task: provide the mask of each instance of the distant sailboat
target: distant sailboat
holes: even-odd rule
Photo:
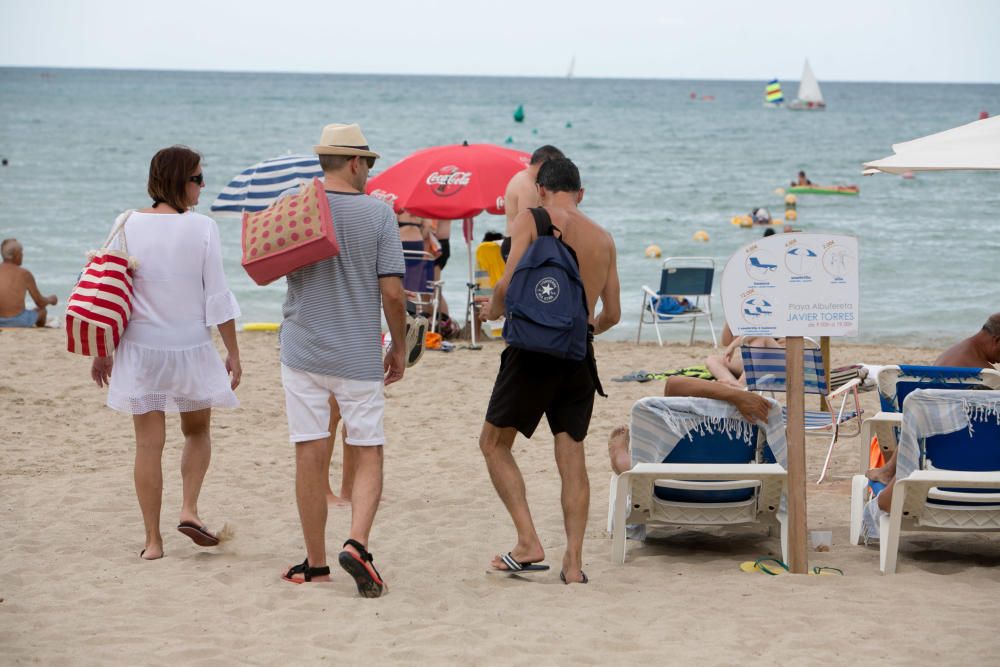
[[[575,58],[575,54],[571,59],[566,77],[568,79],[573,78],[574,74]]]
[[[765,99],[764,106],[771,108],[778,108],[785,102],[780,83],[777,79],[773,79],[766,85],[765,92]]]
[[[794,110],[823,110],[826,106],[817,80],[809,64],[808,60],[806,60],[804,66],[797,97],[794,101],[789,104],[787,108]]]

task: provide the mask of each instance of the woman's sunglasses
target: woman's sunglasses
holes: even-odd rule
[[[189,181],[195,183],[200,186],[204,186],[204,178],[203,173],[199,173],[188,178]]]

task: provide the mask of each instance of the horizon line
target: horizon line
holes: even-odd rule
[[[571,77],[560,75],[471,74],[457,73],[410,73],[388,72],[332,72],[276,70],[204,69],[182,68],[131,67],[127,68],[96,66],[81,67],[63,66],[0,64],[1,69],[129,72],[195,73],[214,74],[280,74],[327,76],[446,77],[529,79],[582,80],[665,81],[718,82],[766,82],[776,78],[780,81],[800,81],[796,78],[764,77],[757,79],[721,78],[711,77],[696,78],[686,77],[648,77],[575,75]],[[824,78],[822,83],[856,83],[875,84],[879,83],[929,85],[1000,85],[1000,81],[974,81],[884,80],[828,79]]]

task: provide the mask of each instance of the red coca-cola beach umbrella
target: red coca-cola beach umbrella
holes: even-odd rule
[[[366,189],[367,194],[386,201],[398,212],[404,209],[414,215],[435,219],[454,220],[472,218],[484,211],[493,214],[504,214],[503,198],[506,186],[513,175],[528,165],[530,156],[526,153],[490,144],[462,144],[428,148],[415,152],[369,180]]]
[[[468,248],[469,266],[467,315],[471,312],[472,292],[475,285],[472,247],[473,235],[473,217],[484,211],[493,214],[504,214],[504,192],[510,179],[529,164],[530,154],[490,144],[463,144],[428,148],[418,151],[398,162],[368,181],[366,193],[389,203],[397,213],[405,210],[415,216],[445,220],[463,220],[463,235]],[[471,326],[472,346],[476,347],[474,326]]]

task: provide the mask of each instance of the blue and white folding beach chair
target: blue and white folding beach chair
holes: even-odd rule
[[[884,486],[871,482],[863,475],[856,475],[852,481],[851,522],[851,542],[857,544],[874,538],[880,541],[880,568],[884,575],[895,573],[901,531],[1000,531],[1000,391],[916,389],[905,399],[891,512],[887,514],[878,508],[876,495]]]
[[[441,292],[444,281],[434,281],[434,256],[428,252],[403,249],[405,272],[403,282],[404,291],[409,302],[415,307],[417,314],[421,314],[430,318],[430,332],[436,331]]]
[[[833,449],[841,434],[842,425],[854,421],[854,430],[846,435],[853,436],[860,432],[860,416],[862,412],[858,390],[861,380],[854,378],[832,392],[828,390],[821,352],[819,348],[806,348],[804,352],[803,375],[805,393],[823,396],[828,410],[804,411],[805,432],[827,431],[831,433],[829,448],[817,483],[821,483],[826,477]],[[741,352],[744,368],[744,376],[748,390],[760,392],[786,392],[786,350],[782,348],[757,347],[743,346]],[[836,398],[841,398],[838,410],[832,409]],[[853,409],[848,409],[848,399],[853,399]],[[783,408],[783,419],[787,424],[787,410]]]
[[[651,397],[638,400],[632,408],[630,434],[632,469],[612,478],[609,490],[609,531],[612,537],[612,562],[625,563],[626,525],[630,528],[629,538],[643,539],[648,525],[728,525],[757,524],[780,529],[783,559],[787,545],[782,498],[786,488],[786,448],[779,405],[773,401],[767,425],[763,430],[745,421],[732,404],[707,398]]]
[[[714,259],[706,257],[671,257],[664,260],[662,264],[659,289],[655,292],[646,285],[642,286],[643,297],[636,342],[640,342],[643,324],[653,324],[659,344],[663,345],[659,324],[692,323],[689,344],[693,343],[696,324],[699,318],[707,319],[714,346],[718,346],[712,318],[711,300],[715,266]],[[681,307],[679,299],[688,299],[690,305]]]
[[[876,375],[881,411],[863,422],[861,443],[862,451],[860,473],[865,473],[872,432],[877,430],[879,434],[879,444],[884,454],[887,458],[895,448],[901,421],[902,404],[909,393],[916,389],[1000,389],[1000,372],[991,368],[976,368],[908,365],[892,365],[881,367]],[[896,437],[890,437],[894,434],[888,427],[896,428]]]

